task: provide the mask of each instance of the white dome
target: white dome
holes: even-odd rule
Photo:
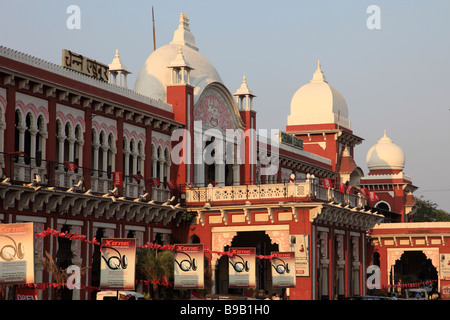
[[[213,82],[218,82],[222,83],[220,76],[213,66],[202,54],[198,52],[194,37],[189,28],[189,21],[185,13],[181,13],[179,27],[175,32],[172,42],[157,49],[150,55],[142,67],[137,77],[134,89],[137,92],[155,99],[159,99],[166,102],[166,86],[171,84],[171,72],[168,67],[176,58],[181,49],[185,61],[192,69],[190,73],[190,83],[194,88],[195,97],[198,98],[199,95],[207,85]]]
[[[339,123],[340,126],[350,129],[350,122],[348,119],[348,109],[347,104],[343,96],[335,88],[328,84],[321,69],[319,61],[317,70],[315,72],[311,81],[297,90],[291,101],[291,113],[288,117],[288,125],[301,125],[324,124],[330,124]]]
[[[403,151],[399,146],[392,142],[392,140],[386,136],[386,130],[383,137],[375,145],[371,147],[367,154],[366,158],[366,162],[369,170],[403,170],[405,163],[405,155]]]

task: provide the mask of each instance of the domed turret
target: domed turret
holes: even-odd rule
[[[215,82],[222,82],[221,78],[212,64],[201,54],[195,42],[195,38],[190,30],[188,17],[185,13],[181,13],[179,26],[174,35],[172,42],[157,49],[150,55],[142,67],[137,77],[134,89],[137,92],[150,97],[166,101],[166,87],[172,83],[172,71],[168,68],[177,57],[181,50],[185,63],[192,67],[189,77],[190,84],[194,87],[195,100],[199,97],[204,88],[209,84]]]
[[[291,113],[288,117],[288,126],[324,124],[339,124],[340,127],[350,129],[350,122],[348,119],[348,111],[347,104],[343,96],[333,87],[327,82],[321,68],[319,60],[317,69],[314,73],[311,81],[297,90],[291,101]]]
[[[404,167],[405,163],[405,155],[403,151],[399,146],[392,142],[392,140],[386,136],[386,129],[384,135],[375,145],[370,148],[367,154],[366,159],[367,166],[370,171],[377,170],[397,170],[402,171]]]

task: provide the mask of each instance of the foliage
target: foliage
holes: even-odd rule
[[[195,213],[191,211],[186,211],[182,214],[181,218],[185,226],[186,225],[191,225],[195,217]]]
[[[159,285],[163,279],[166,283],[173,281],[174,259],[174,255],[173,251],[165,250],[146,250],[137,250],[137,263],[136,270],[138,277],[139,277],[151,282],[152,296],[153,299],[162,299],[166,292],[164,286]]]
[[[423,196],[419,198],[415,198],[417,208],[414,214],[413,218],[414,222],[431,222],[446,221],[450,221],[450,214],[442,209],[438,209],[437,204],[429,200],[424,199]]]

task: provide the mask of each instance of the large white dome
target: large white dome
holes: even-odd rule
[[[214,82],[218,82],[222,83],[220,76],[212,64],[198,51],[198,47],[196,46],[194,37],[189,28],[189,20],[185,14],[181,12],[179,28],[175,31],[172,42],[157,49],[150,55],[142,67],[137,77],[134,89],[137,92],[150,97],[161,100],[166,102],[166,86],[170,84],[171,76],[169,65],[175,60],[181,49],[184,59],[192,69],[190,73],[190,84],[194,86],[194,90],[195,98],[198,98],[205,87],[209,84]]]
[[[393,143],[391,139],[386,136],[386,130],[383,137],[373,146],[369,150],[366,157],[366,162],[369,170],[403,170],[405,163],[405,155],[402,149],[397,144]]]
[[[339,123],[340,126],[350,129],[350,122],[348,119],[348,109],[347,104],[343,96],[332,86],[327,82],[321,68],[319,60],[317,71],[316,70],[310,83],[304,85],[296,91],[291,100],[291,113],[288,117],[288,126],[303,125],[330,124]]]

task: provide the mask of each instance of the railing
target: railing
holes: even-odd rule
[[[303,182],[275,184],[243,185],[218,187],[210,185],[207,187],[195,188],[197,187],[186,188],[186,202],[187,206],[203,205],[204,203],[208,203],[212,204],[216,203],[227,204],[240,203],[248,201],[252,203],[265,203],[285,201],[317,201],[332,202],[358,208],[363,208],[365,204],[365,198],[359,194],[342,194],[338,190],[330,188],[326,189],[318,183],[318,179],[311,179]]]
[[[69,189],[81,180],[85,181],[85,176],[90,176],[90,186],[83,186],[86,192],[88,188],[93,193],[105,194],[113,188],[113,176],[112,172],[92,169],[87,167],[78,167],[70,171],[66,165],[62,163],[34,158],[19,154],[0,153],[0,162],[1,176],[9,177],[12,184],[25,184],[33,182],[36,176],[40,179],[39,184],[43,186],[54,187],[61,189]],[[124,176],[122,181],[123,193],[122,197],[137,198],[146,192],[146,188],[145,184],[147,180],[143,179],[138,181],[131,176]],[[150,197],[149,198],[158,202],[165,202],[170,196],[170,191],[161,185],[160,187],[151,187]],[[5,165],[9,162],[8,166]]]

